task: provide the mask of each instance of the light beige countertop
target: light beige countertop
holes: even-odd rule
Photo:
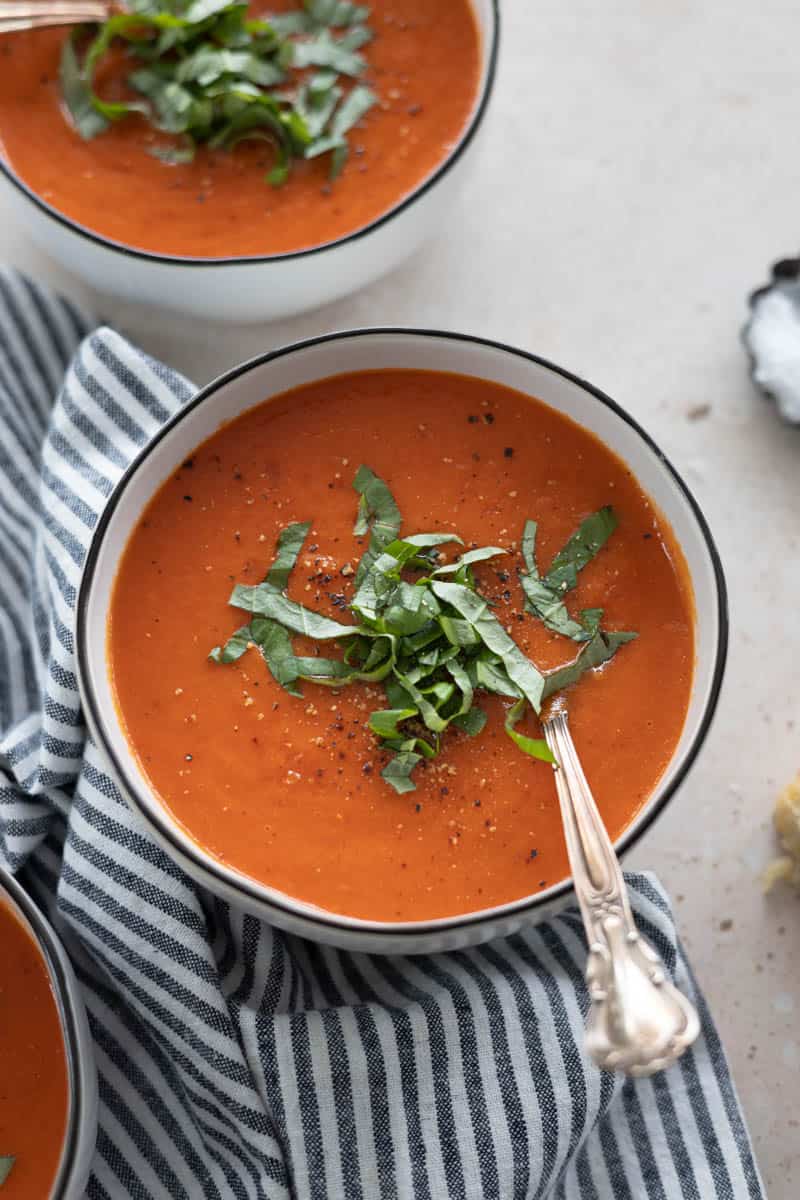
[[[607,0],[502,0],[505,28],[498,87],[470,189],[453,210],[450,229],[396,274],[345,302],[280,325],[244,328],[208,326],[91,298],[95,308],[150,350],[201,383],[249,355],[319,331],[371,323],[428,325],[484,334],[527,347],[585,376],[630,409],[656,438],[695,491],[721,548],[731,591],[731,654],[722,703],[707,745],[684,787],[629,863],[654,868],[672,891],[682,931],[729,1053],[771,1200],[794,1200],[800,1174],[800,897],[786,892],[763,898],[757,876],[775,849],[768,817],[777,791],[800,765],[800,432],[785,427],[751,387],[738,337],[748,291],[763,280],[769,263],[800,249],[798,19],[795,0]],[[0,207],[0,256],[60,285],[66,278],[30,246]],[[706,404],[710,414],[693,420],[691,411]],[[72,294],[86,301],[86,291],[71,283]]]

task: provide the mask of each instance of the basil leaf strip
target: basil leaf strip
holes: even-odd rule
[[[520,699],[508,711],[504,727],[507,734],[517,746],[521,750],[529,756],[548,763],[554,763],[555,759],[544,739],[534,739],[517,731],[514,727],[522,718],[527,708],[526,700]]]
[[[309,67],[326,67],[351,77],[358,77],[363,71],[366,64],[364,58],[345,44],[343,39],[338,40],[331,37],[326,29],[308,40],[295,43],[293,49],[292,66],[297,69],[305,69]]]
[[[206,87],[228,74],[262,87],[272,87],[285,81],[285,71],[273,61],[261,59],[250,50],[219,49],[212,43],[202,45],[195,51],[179,62],[175,71],[175,80],[180,83],[196,82],[200,87]]]
[[[535,521],[528,519],[524,524],[521,542],[521,551],[527,572],[535,578],[539,577],[535,556],[536,539],[538,526]]]
[[[480,595],[461,584],[434,582],[432,588],[437,597],[449,604],[474,627],[486,646],[499,656],[508,675],[528,700],[538,715],[540,710],[544,685],[544,677],[520,649],[491,612],[487,603]]]
[[[398,592],[404,597],[404,606],[407,611],[417,613],[426,600],[426,592],[412,587],[401,580],[401,571],[404,566],[414,563],[425,569],[430,564],[419,558],[419,550],[461,540],[456,535],[448,534],[418,534],[404,540],[395,540],[389,543],[369,567],[351,603],[352,608],[366,618],[374,620],[381,608],[391,603]],[[430,597],[428,596],[428,611],[430,615]]]
[[[238,585],[233,589],[229,602],[233,606],[279,622],[287,629],[313,639],[328,640],[351,637],[358,632],[358,627],[337,622],[302,606],[275,590],[269,583],[254,586]]]
[[[334,177],[339,174],[347,159],[348,146],[344,136],[377,102],[378,98],[372,90],[361,84],[351,90],[336,110],[329,124],[329,132],[322,136],[320,135],[325,123],[314,119],[312,112],[310,121],[306,116],[306,123],[309,130],[315,138],[306,148],[304,153],[305,159],[312,159],[326,152],[333,151],[331,174]],[[329,114],[333,112],[335,101],[341,94],[341,89],[336,89],[336,98],[328,108]],[[303,99],[303,114],[308,111]]]
[[[0,1155],[0,1186],[7,1180],[14,1166],[17,1157],[13,1155]]]
[[[369,17],[370,12],[369,8],[351,3],[347,0],[304,0],[304,6],[311,23],[319,25],[327,25],[333,27],[341,27],[363,22]]]
[[[355,536],[362,536],[370,532],[370,541],[356,571],[355,581],[357,588],[382,550],[398,537],[402,522],[400,511],[388,486],[366,466],[361,465],[356,474],[353,486],[360,496],[358,515],[354,529]]]
[[[504,666],[498,661],[494,661],[494,657],[480,656],[473,664],[474,671],[475,687],[506,697],[522,697],[521,689],[511,680]]]
[[[388,739],[403,737],[398,729],[398,725],[412,717],[417,716],[417,710],[413,708],[378,710],[372,713],[369,720],[370,729],[380,737]]]
[[[560,594],[548,582],[541,579],[537,568],[535,552],[536,548],[537,523],[530,519],[525,522],[521,544],[522,557],[528,573],[519,577],[526,599],[526,609],[541,620],[548,629],[577,641],[585,641],[590,634],[577,622],[571,618]]]
[[[252,640],[258,647],[270,672],[277,683],[294,696],[302,698],[302,693],[296,685],[298,674],[296,662],[288,632],[277,621],[261,619],[253,622],[251,628]]]
[[[469,736],[476,736],[482,732],[487,720],[487,716],[484,710],[474,706],[464,713],[456,715],[451,722]]]
[[[296,10],[270,16],[270,25],[279,33],[288,35],[312,32],[316,28],[328,26],[334,28],[344,27],[366,21],[370,14],[369,8],[351,3],[346,0],[304,0],[304,11]]]
[[[473,700],[473,687],[468,672],[458,661],[451,659],[445,663],[445,668],[451,676],[462,695],[461,705],[453,716],[466,714],[471,707]]]
[[[602,609],[584,609],[580,625],[569,616],[555,587],[536,570],[536,523],[527,520],[522,537],[522,555],[528,573],[521,578],[544,619],[564,631],[573,623],[584,645],[574,661],[545,675],[523,654],[478,590],[471,568],[506,552],[499,547],[475,547],[448,564],[434,566],[439,545],[463,542],[453,533],[420,533],[400,537],[401,515],[387,484],[364,465],[357,472],[354,487],[360,496],[355,533],[371,537],[355,577],[356,586],[349,608],[357,623],[344,625],[291,600],[286,590],[310,529],[310,521],[286,525],[277,540],[274,560],[261,584],[235,586],[230,602],[253,617],[210,655],[217,663],[235,663],[251,645],[257,646],[277,683],[297,697],[301,681],[337,688],[363,681],[382,683],[389,707],[373,712],[368,722],[381,750],[391,756],[381,775],[398,793],[414,790],[414,767],[439,753],[442,736],[451,725],[474,737],[485,727],[486,713],[474,704],[476,693],[492,692],[512,701],[505,720],[505,732],[526,755],[552,763],[546,744],[515,729],[529,708],[537,715],[545,698],[575,683],[586,671],[602,666],[636,634],[601,630]],[[584,522],[555,561],[563,590],[569,570],[577,574],[609,535],[615,519],[608,508]],[[294,654],[292,632],[318,642],[341,642],[342,658]],[[414,583],[404,575],[416,571]]]
[[[303,153],[306,158],[315,157],[325,149],[318,149],[322,133],[330,119],[342,94],[341,88],[337,87],[332,84],[326,90],[313,92],[311,84],[304,84],[298,91],[295,101],[295,109],[302,118],[311,141]],[[330,79],[335,80],[336,76],[332,74]]]
[[[176,145],[172,146],[156,146],[147,148],[147,153],[163,162],[173,165],[183,164],[192,162],[196,155],[196,147],[190,142],[183,146]]]
[[[229,0],[193,0],[186,11],[183,18],[186,25],[194,25],[205,21],[212,16],[238,9],[246,12],[246,5],[233,3]]]
[[[528,573],[520,579],[526,598],[526,607],[551,630],[575,641],[588,641],[593,635],[595,628],[580,623],[571,617],[563,600],[564,593],[576,586],[578,573],[595,557],[617,526],[617,518],[609,505],[585,519],[554,559],[550,569],[544,579],[540,578],[535,559],[536,523],[528,519],[525,524],[521,546],[523,558]]]
[[[393,751],[400,754],[408,752],[416,753],[428,760],[436,758],[439,748],[439,738],[434,736],[432,744],[421,737],[412,737],[406,738],[402,737],[387,739],[382,742],[381,749]]]
[[[456,647],[461,647],[478,645],[482,642],[480,635],[473,625],[468,621],[457,618],[449,617],[445,615],[440,618],[439,624],[449,642]]]
[[[381,772],[381,777],[394,788],[397,793],[401,794],[416,790],[416,786],[410,777],[413,770],[422,759],[422,754],[409,751],[401,751],[391,758]]]
[[[294,568],[311,526],[311,522],[291,524],[283,529],[278,538],[276,546],[276,557],[265,578],[265,582],[272,587],[280,591],[285,591],[288,585],[289,576]]]
[[[461,574],[470,566],[507,553],[504,549],[496,547],[483,547],[466,552],[453,562],[436,568],[432,573],[435,578],[450,574]]]
[[[378,97],[371,89],[363,85],[358,85],[352,89],[339,106],[331,122],[330,129],[330,136],[335,139],[343,140],[345,135],[378,102]]]
[[[377,653],[369,656],[362,667],[354,668],[340,660],[321,659],[304,657],[295,659],[298,677],[305,681],[335,687],[344,686],[357,682],[379,682],[385,679],[393,669],[396,660],[394,638],[382,638],[376,644]],[[387,648],[382,647],[384,640],[388,643]]]
[[[553,588],[560,591],[571,590],[576,586],[578,573],[594,558],[617,527],[618,523],[616,515],[610,506],[606,506],[585,519],[563,548],[555,557],[546,576],[546,582]]]
[[[435,733],[441,733],[446,729],[448,721],[440,715],[435,705],[429,701],[426,695],[416,685],[411,679],[408,674],[404,674],[395,668],[394,674],[404,690],[409,696],[415,705],[420,717],[428,729]]]
[[[591,638],[599,631],[604,611],[602,608],[595,608],[582,610],[581,615],[581,622]]]
[[[63,100],[75,128],[84,140],[89,140],[108,129],[110,121],[98,112],[93,103],[92,89],[80,67],[75,48],[77,30],[69,36],[64,43],[60,64],[60,81]]]
[[[602,666],[610,660],[621,646],[637,638],[638,634],[631,632],[608,632],[598,631],[583,648],[574,662],[556,670],[547,673],[544,684],[543,699],[546,699],[558,692],[575,684],[586,671]]]
[[[148,67],[133,73],[129,78],[130,85],[150,99],[158,118],[158,127],[167,132],[176,134],[185,133],[191,128],[196,135],[210,126],[212,115],[211,101],[196,98],[191,91],[175,81],[166,81]]]
[[[274,31],[281,36],[287,37],[310,32],[314,29],[314,22],[307,12],[296,10],[283,13],[273,14],[269,22]]]
[[[543,580],[529,575],[524,575],[519,578],[526,598],[526,608],[545,624],[548,629],[576,641],[586,641],[591,635],[585,628],[571,617],[564,602],[556,591]]]
[[[238,661],[250,646],[253,640],[250,624],[243,626],[232,635],[224,647],[214,647],[208,657],[219,664],[228,664]]]

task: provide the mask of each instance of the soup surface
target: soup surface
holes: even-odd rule
[[[4,37],[0,43],[0,154],[22,180],[53,207],[101,235],[139,249],[193,257],[220,257],[291,252],[332,241],[364,227],[394,206],[442,163],[459,139],[476,100],[480,67],[480,35],[470,0],[372,0],[370,24],[376,38],[363,52],[369,65],[365,81],[373,86],[381,101],[350,134],[352,155],[340,178],[329,184],[329,161],[297,163],[286,185],[274,189],[263,179],[272,162],[264,142],[244,142],[231,152],[200,149],[193,163],[168,165],[145,151],[157,137],[143,119],[132,115],[90,141],[83,141],[62,116],[58,64],[66,33],[57,29]],[[100,77],[97,85],[104,96],[116,95],[114,70]],[[285,1],[250,8],[255,15],[297,6]],[[130,70],[123,58],[116,70]]]
[[[432,372],[378,371],[333,377],[272,399],[219,430],[158,492],[129,540],[112,598],[108,647],[117,700],[130,742],[154,790],[194,839],[220,860],[265,883],[334,912],[387,921],[413,920],[465,913],[532,894],[569,874],[552,769],[522,754],[503,731],[508,700],[480,695],[489,722],[478,737],[447,731],[439,758],[415,770],[416,791],[398,796],[381,777],[382,756],[366,723],[371,711],[386,707],[380,685],[359,684],[336,691],[305,682],[303,700],[287,695],[252,648],[233,666],[208,662],[207,652],[241,625],[242,614],[227,604],[234,582],[259,583],[272,560],[276,536],[290,522],[312,520],[308,540],[289,581],[289,597],[341,621],[365,539],[353,536],[356,467],[365,462],[389,484],[403,516],[403,532],[455,530],[470,544],[504,546],[510,554],[475,568],[481,589],[525,653],[545,671],[574,660],[579,647],[521,610],[519,539],[526,516],[539,520],[538,559],[546,565],[585,516],[611,501],[620,525],[599,555],[581,572],[571,608],[604,607],[604,629],[639,631],[605,668],[585,675],[569,694],[572,732],[612,836],[620,835],[652,791],[677,743],[686,715],[694,662],[692,604],[682,560],[669,530],[627,469],[595,438],[535,399],[474,379]]]
[[[58,1011],[45,964],[33,939],[6,902],[0,899],[0,944],[3,965],[0,974],[0,1156],[14,1155],[15,1162],[1,1192],[3,1200],[42,1200],[49,1195],[59,1165],[66,1128],[68,1098],[66,1061]]]

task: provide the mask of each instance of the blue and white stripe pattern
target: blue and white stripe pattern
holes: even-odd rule
[[[654,1080],[624,1083],[591,1067],[582,1049],[584,942],[574,911],[537,929],[469,951],[425,958],[387,959],[340,953],[283,935],[198,890],[151,839],[121,797],[82,724],[74,665],[74,605],[83,557],[96,519],[127,463],[192,391],[190,384],[107,329],[96,330],[72,305],[13,272],[0,273],[0,860],[17,872],[60,927],[83,986],[99,1065],[100,1125],[89,1200],[529,1200],[546,1197],[580,1200],[753,1200],[764,1195],[715,1026],[692,984],[665,896],[648,876],[632,879],[638,919],[678,978],[700,1003],[704,1036],[678,1065]]]

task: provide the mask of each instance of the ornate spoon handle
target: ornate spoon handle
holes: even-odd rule
[[[699,1032],[699,1019],[693,1006],[671,982],[659,954],[636,929],[620,864],[587,782],[570,733],[566,713],[560,712],[544,722],[545,737],[557,763],[555,775],[573,878],[590,949],[586,976],[591,1002],[587,1019],[586,1042],[589,1054],[602,1069],[622,1071],[635,1076],[649,1075],[668,1067],[692,1044]]]

